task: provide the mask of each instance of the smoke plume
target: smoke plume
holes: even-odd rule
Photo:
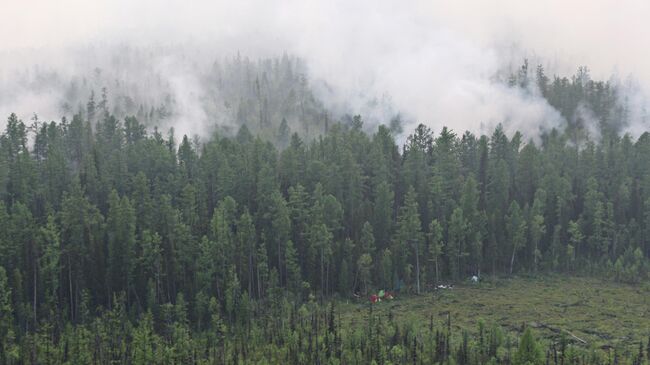
[[[234,124],[233,114],[205,80],[215,62],[239,55],[253,59],[291,54],[304,60],[306,75],[316,98],[335,116],[361,113],[369,126],[388,122],[399,113],[406,122],[405,131],[422,122],[438,131],[444,124],[457,131],[487,132],[500,122],[510,132],[518,130],[530,136],[567,122],[534,89],[524,90],[508,87],[504,78],[526,58],[540,62],[549,73],[571,74],[577,65],[589,65],[594,78],[608,78],[613,74],[612,83],[620,86],[619,102],[629,109],[629,123],[625,130],[636,135],[648,129],[645,92],[650,86],[650,48],[637,46],[635,39],[650,39],[650,29],[645,24],[650,12],[650,3],[639,0],[620,2],[609,0],[546,1],[535,3],[512,0],[483,1],[418,1],[407,3],[392,1],[240,1],[97,1],[63,0],[55,4],[45,0],[32,0],[0,4],[3,21],[0,26],[0,116],[13,111],[26,119],[37,113],[41,119],[57,119],[82,107],[64,104],[78,93],[84,96],[92,89],[98,95],[106,84],[110,98],[131,94],[153,107],[171,101],[175,107],[165,123],[183,134],[208,134],[215,125]],[[79,88],[69,88],[71,81]]]

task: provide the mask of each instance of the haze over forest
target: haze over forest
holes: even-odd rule
[[[411,1],[179,1],[0,0],[0,364],[239,364],[650,365],[650,48],[642,42],[650,38],[649,1]]]
[[[194,2],[191,6],[179,1],[155,2],[89,2],[66,0],[59,4],[33,0],[2,6],[7,19],[0,27],[0,113],[5,116],[14,111],[26,121],[36,112],[41,120],[58,120],[84,106],[92,90],[98,99],[104,87],[114,108],[128,96],[135,109],[165,106],[170,115],[160,128],[176,127],[178,134],[206,136],[217,126],[235,125],[238,98],[248,99],[239,91],[215,86],[215,61],[220,65],[239,57],[252,63],[285,55],[301,60],[298,68],[321,111],[333,119],[360,113],[372,126],[388,122],[398,114],[405,122],[405,132],[422,122],[437,131],[444,125],[458,131],[488,132],[501,122],[508,132],[520,131],[532,137],[545,130],[566,125],[567,119],[541,97],[534,84],[525,92],[507,87],[507,78],[527,58],[532,69],[541,64],[549,76],[571,77],[581,65],[588,67],[591,79],[607,81],[617,89],[616,102],[630,110],[622,131],[638,136],[648,124],[646,91],[650,85],[650,73],[644,65],[650,62],[650,51],[634,41],[650,37],[644,16],[650,6],[645,1],[628,1],[624,7],[614,1],[575,1],[568,5],[560,0],[529,5],[514,1],[483,2],[461,1],[452,3],[424,1],[405,7],[391,1],[331,2]],[[127,104],[122,113],[135,113]],[[590,110],[583,110],[584,119],[589,119]],[[260,77],[263,69],[250,77]]]

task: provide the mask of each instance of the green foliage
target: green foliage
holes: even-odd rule
[[[418,294],[420,291],[420,273],[419,260],[423,238],[422,230],[418,206],[416,193],[414,189],[410,187],[405,197],[405,201],[398,216],[396,232],[393,241],[393,252],[397,260],[394,264],[399,268],[403,268],[401,274],[405,277],[409,277],[409,271],[407,262],[409,262],[411,257],[411,249],[415,258],[416,274],[416,289]]]
[[[0,346],[2,350],[0,353],[0,360],[4,363],[10,364],[18,362],[19,354],[19,350],[15,342],[16,339],[14,329],[14,317],[11,302],[12,291],[8,284],[8,280],[5,269],[0,266]]]
[[[544,361],[543,354],[536,341],[534,337],[530,328],[526,328],[522,337],[520,340],[519,346],[516,353],[514,354],[513,363],[515,365],[542,365]]]
[[[417,335],[405,327],[376,325],[365,340],[352,330],[325,333],[317,309],[308,309],[311,319],[290,310],[317,294],[320,300],[378,289],[420,293],[445,280],[461,281],[470,275],[563,272],[609,275],[619,282],[640,283],[649,279],[650,235],[650,136],[620,137],[613,121],[622,116],[604,102],[614,94],[609,85],[591,80],[583,68],[576,79],[548,78],[538,67],[536,83],[549,102],[571,121],[578,105],[589,105],[602,123],[599,143],[589,141],[581,125],[543,132],[538,141],[523,142],[522,134],[508,135],[500,124],[490,135],[477,136],[443,127],[438,135],[421,123],[399,148],[389,127],[379,126],[371,136],[359,115],[340,122],[321,119],[320,108],[304,89],[292,91],[277,85],[302,85],[288,58],[264,76],[246,81],[256,95],[227,95],[241,128],[237,131],[220,131],[202,141],[145,128],[144,122],[158,122],[169,113],[166,106],[142,108],[137,117],[112,114],[104,91],[69,121],[43,123],[35,119],[31,129],[11,113],[0,139],[0,249],[3,364],[25,360],[31,343],[37,358],[46,353],[65,363],[100,361],[155,363],[161,361],[191,362],[208,358],[224,364],[252,358],[274,362],[322,362],[334,358],[343,363],[426,361]],[[493,349],[476,355],[469,335],[451,345],[440,337],[438,362],[459,363],[507,361],[506,356]],[[512,87],[527,89],[533,78],[526,64],[512,77]],[[261,70],[267,67],[239,59],[229,66],[239,70]],[[275,94],[287,103],[281,109],[265,100]],[[295,108],[300,104],[307,122],[299,124]],[[268,332],[260,322],[272,319]],[[104,331],[91,342],[93,331]]]
[[[511,241],[512,253],[510,264],[510,274],[513,273],[515,258],[518,252],[525,243],[526,231],[527,227],[519,206],[517,202],[513,201],[508,209],[508,213],[506,225],[506,229],[510,243]]]
[[[440,257],[443,252],[443,245],[442,241],[443,237],[442,227],[438,221],[435,219],[429,224],[429,250],[428,248],[430,260],[433,263],[434,267],[433,273],[435,273],[435,277],[434,284],[438,283],[440,279],[440,274],[439,263]]]

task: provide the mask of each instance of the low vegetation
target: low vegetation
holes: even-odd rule
[[[650,288],[590,278],[555,276],[548,276],[541,279],[527,278],[503,279],[482,282],[478,284],[467,283],[455,286],[451,289],[442,289],[419,296],[400,295],[394,300],[381,302],[374,306],[374,312],[381,317],[391,316],[398,322],[411,322],[422,327],[428,326],[430,318],[436,323],[446,323],[449,317],[453,328],[459,335],[463,329],[476,334],[480,322],[497,325],[507,332],[518,335],[528,326],[545,342],[556,342],[565,337],[574,344],[586,348],[623,348],[629,351],[637,351],[638,341],[650,335]],[[361,316],[367,309],[366,301],[354,302],[344,301],[340,308],[344,322],[353,327],[361,325]]]

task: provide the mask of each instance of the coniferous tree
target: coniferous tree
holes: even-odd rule
[[[530,328],[526,328],[522,337],[517,351],[514,356],[513,360],[513,364],[518,365],[539,365],[543,364],[543,354],[536,341],[534,337]]]
[[[461,263],[464,257],[467,256],[466,246],[467,228],[467,222],[464,216],[461,208],[455,208],[451,216],[449,224],[448,233],[449,238],[446,246],[449,263],[450,274],[454,279],[458,279],[461,275],[462,268]]]
[[[434,269],[435,270],[431,271],[435,273],[435,279],[434,283],[437,284],[440,280],[440,276],[439,261],[441,256],[444,251],[444,247],[442,243],[443,233],[441,226],[435,218],[429,225],[429,230],[428,234],[429,238],[429,251],[430,259],[434,265]]]
[[[0,354],[0,359],[3,363],[10,364],[18,362],[19,350],[17,344],[15,343],[14,320],[14,316],[11,301],[12,290],[9,286],[6,272],[4,268],[0,266],[0,345],[2,350]]]
[[[357,267],[359,278],[363,292],[366,293],[373,283],[371,279],[374,253],[375,249],[375,241],[371,225],[367,222],[365,222],[362,229],[360,242],[359,246],[361,250],[360,255],[357,261]]]
[[[516,201],[513,201],[510,206],[508,213],[507,231],[509,240],[512,247],[512,253],[510,261],[509,272],[511,274],[513,273],[515,258],[518,252],[523,246],[525,242],[526,229],[527,229],[526,223],[523,217],[519,206]]]
[[[529,230],[530,234],[533,268],[535,272],[539,269],[539,264],[541,257],[540,243],[546,232],[546,228],[544,220],[544,214],[546,199],[546,191],[542,189],[538,189],[535,193],[535,197],[531,211],[530,216]]]
[[[539,67],[533,76],[528,66],[516,70],[511,87],[528,94],[534,86],[567,119],[567,128],[542,131],[533,143],[499,125],[491,135],[457,134],[444,127],[437,136],[426,125],[418,125],[401,148],[391,134],[397,130],[381,125],[372,136],[360,116],[334,120],[317,106],[300,74],[302,66],[289,59],[266,63],[237,58],[229,66],[216,63],[209,76],[242,122],[238,131],[219,128],[204,140],[162,134],[151,125],[172,114],[174,102],[157,105],[137,101],[129,108],[127,98],[103,90],[98,101],[90,89],[103,86],[91,81],[79,114],[59,122],[43,122],[35,116],[30,127],[12,113],[0,138],[0,262],[5,279],[0,281],[2,363],[165,362],[229,363],[242,362],[405,362],[494,363],[526,361],[531,345],[514,352],[513,337],[490,329],[483,340],[440,332],[431,355],[428,338],[406,324],[373,319],[367,335],[331,325],[332,317],[312,295],[319,292],[322,300],[364,292],[375,287],[401,289],[405,282],[415,293],[449,278],[457,280],[482,271],[547,273],[558,270],[603,275],[634,284],[648,279],[650,250],[649,147],[647,133],[636,139],[618,135],[629,111],[618,103],[617,85],[593,80],[583,68],[574,77],[549,79]],[[599,354],[568,344],[560,352],[566,362],[600,363]],[[615,356],[619,363],[639,361],[641,352],[620,349]],[[593,139],[583,110],[593,112],[601,138]],[[139,119],[124,116],[124,110],[136,110],[140,103]]]
[[[405,267],[408,263],[410,256],[410,251],[412,248],[415,260],[416,292],[420,294],[420,256],[423,237],[419,212],[416,194],[415,190],[411,187],[406,194],[405,201],[398,217],[397,223],[396,234],[394,238],[393,251],[397,252],[397,256],[400,267]]]

